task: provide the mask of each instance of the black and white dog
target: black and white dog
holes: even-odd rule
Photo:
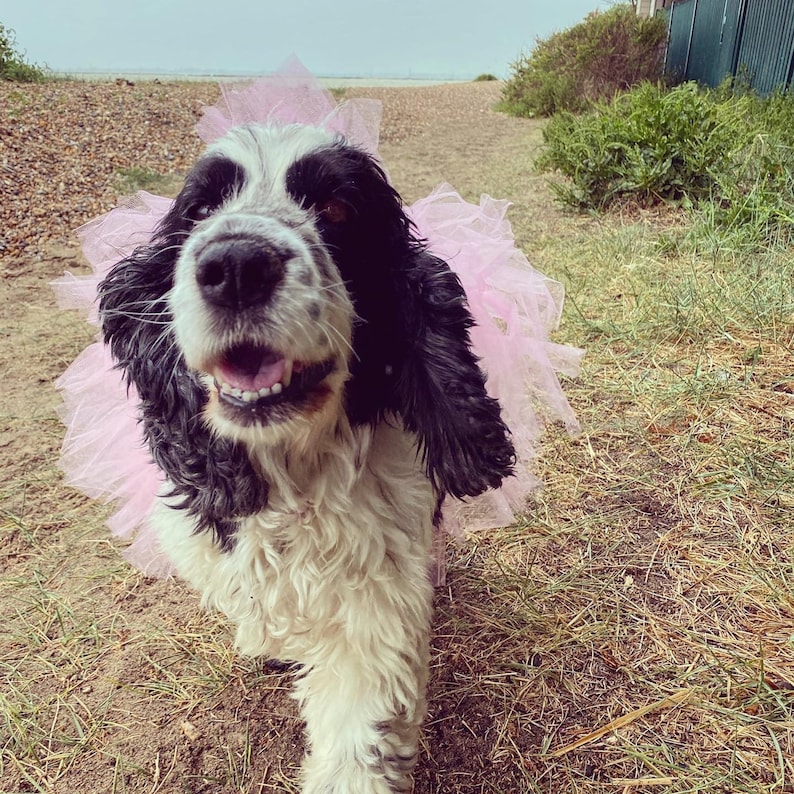
[[[429,253],[404,213],[400,198],[372,157],[322,128],[295,126],[239,126],[207,148],[151,241],[115,266],[99,288],[103,335],[118,363],[140,394],[142,419],[151,452],[168,481],[154,516],[162,545],[181,576],[202,593],[205,605],[223,611],[237,625],[236,640],[241,652],[299,663],[296,692],[308,730],[303,792],[370,793],[409,790],[425,703],[432,590],[428,575],[432,538],[443,498],[479,495],[511,473],[515,453],[497,401],[486,395],[484,375],[469,345],[471,318],[460,281],[446,263]]]

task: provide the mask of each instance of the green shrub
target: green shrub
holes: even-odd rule
[[[794,242],[794,95],[779,93],[767,98],[749,97],[724,100],[720,105],[723,115],[729,116],[734,130],[733,142],[721,167],[715,174],[718,185],[715,202],[711,206],[700,207],[700,221],[722,239],[731,238],[731,247],[764,245],[771,241],[787,245]]]
[[[512,66],[513,73],[503,89],[501,109],[516,116],[548,116],[563,110],[581,112],[597,101],[611,98],[643,81],[655,81],[661,78],[667,27],[660,16],[649,19],[638,16],[631,5],[620,4],[603,13],[593,12],[582,23],[537,42],[530,54],[521,56]]]
[[[577,117],[567,112],[559,114],[550,120],[544,131],[545,149],[537,164],[543,170],[558,170],[572,181],[556,187],[559,196],[564,202],[578,207],[599,209],[627,195],[644,206],[665,201],[689,203],[710,195],[714,183],[713,168],[730,142],[713,104],[703,101],[695,83],[685,84],[669,91],[648,82],[599,106],[590,113]]]
[[[551,184],[561,202],[578,208],[602,210],[614,202],[632,201],[644,206],[671,201],[696,210],[702,233],[720,238],[733,237],[735,245],[757,245],[774,238],[794,239],[794,95],[779,93],[765,99],[724,86],[715,91],[701,90],[691,82],[669,90],[647,82],[607,103],[599,103],[591,112],[578,116],[565,112],[551,118],[544,131],[545,147],[536,165],[542,170],[557,171],[569,179]]]
[[[0,23],[0,79],[19,82],[42,82],[48,78],[48,71],[42,67],[26,63],[24,56],[17,49],[14,31],[6,27]]]
[[[481,82],[496,81],[499,79],[496,75],[489,73],[484,73],[479,75],[475,78],[473,82]]]

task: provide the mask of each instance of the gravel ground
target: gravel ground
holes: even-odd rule
[[[74,228],[115,206],[121,187],[120,173],[133,169],[162,174],[184,174],[204,146],[192,130],[204,106],[214,103],[220,95],[216,84],[188,82],[172,83],[143,82],[132,85],[122,81],[111,83],[55,82],[38,85],[0,84],[0,188],[5,199],[0,203],[0,256],[6,269],[31,258],[40,258],[47,246],[71,241]],[[345,89],[345,97],[374,97],[384,102],[381,142],[400,143],[431,128],[437,120],[455,116],[460,121],[480,119],[498,97],[500,83],[488,82],[400,88]]]

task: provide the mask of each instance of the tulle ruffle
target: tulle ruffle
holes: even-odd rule
[[[60,414],[66,428],[60,464],[65,476],[65,482],[93,498],[114,503],[117,508],[107,523],[113,534],[130,542],[124,553],[130,562],[145,573],[154,576],[166,576],[172,567],[161,550],[148,520],[163,478],[152,461],[138,422],[137,395],[132,389],[128,398],[122,375],[115,369],[107,346],[98,342],[87,347],[55,384],[63,398]]]
[[[134,566],[150,576],[167,576],[173,568],[162,551],[148,519],[164,477],[152,460],[139,422],[137,393],[134,386],[127,387],[122,375],[115,367],[108,347],[98,341],[86,348],[55,383],[62,397],[59,414],[66,428],[59,465],[64,474],[64,481],[92,498],[111,503],[117,508],[106,523],[113,534],[129,542],[124,555]],[[81,227],[77,233],[93,273],[86,277],[67,273],[53,284],[60,308],[81,310],[90,324],[98,325],[96,297],[98,285],[114,264],[130,254],[137,246],[148,243],[157,224],[171,206],[172,200],[143,192],[124,200],[117,208]]]
[[[511,226],[505,217],[510,203],[483,195],[478,206],[467,202],[447,183],[410,207],[409,214],[434,253],[445,259],[461,279],[476,324],[471,333],[473,346],[487,375],[487,391],[501,402],[504,418],[511,430],[517,454],[516,476],[505,481],[500,489],[468,501],[447,500],[444,519],[451,527],[460,526],[467,530],[478,530],[511,524],[515,513],[524,507],[527,495],[540,484],[530,469],[544,425],[550,422],[561,422],[573,433],[579,425],[559,383],[558,374],[574,377],[578,373],[583,350],[550,342],[549,334],[558,328],[564,300],[564,286],[533,269],[525,256],[515,245]]]
[[[224,83],[220,85],[221,97],[215,106],[206,108],[196,127],[199,137],[208,144],[221,137],[233,127],[248,123],[285,125],[295,123],[320,127],[343,136],[349,141],[373,155],[377,153],[382,112],[382,105],[379,101],[361,98],[337,103],[332,96],[296,58],[291,58],[277,73],[266,79],[238,84]]]
[[[501,489],[463,503],[453,502],[444,507],[447,527],[478,530],[511,524],[537,482],[530,469],[544,424],[561,421],[572,432],[578,425],[559,383],[558,374],[576,376],[583,351],[551,342],[549,336],[558,326],[564,295],[563,286],[535,271],[516,247],[506,214],[509,203],[483,196],[478,206],[465,201],[448,185],[443,185],[407,210],[432,252],[447,260],[462,280],[476,324],[472,331],[473,345],[487,373],[489,392],[500,401],[518,451],[517,476],[506,481]],[[147,519],[164,478],[151,460],[138,419],[136,391],[128,389],[104,345],[98,342],[88,347],[56,382],[63,399],[61,416],[67,429],[60,463],[67,482],[94,498],[116,503],[118,509],[107,522],[114,534],[131,542],[124,556],[148,575],[165,576],[172,570]],[[197,129],[207,143],[239,123],[303,123],[327,127],[375,154],[378,139],[379,103],[360,100],[339,106],[296,61],[276,76],[242,87],[222,86],[222,100],[206,111]],[[84,310],[89,322],[97,324],[96,291],[99,282],[114,264],[148,241],[173,201],[141,192],[78,231],[94,275],[80,278],[67,273],[55,285],[61,307]]]

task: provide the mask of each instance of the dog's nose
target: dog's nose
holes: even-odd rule
[[[202,294],[207,301],[218,306],[237,309],[265,304],[282,278],[284,271],[284,255],[261,241],[245,240],[227,240],[214,242],[206,246],[197,259],[196,279]]]

